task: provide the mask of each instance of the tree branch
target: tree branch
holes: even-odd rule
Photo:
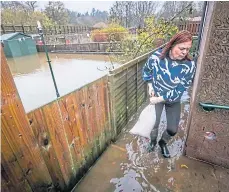
[[[177,16],[181,14],[181,13],[192,5],[192,3],[191,1],[188,5],[179,12],[176,14],[170,19],[168,19],[170,20],[166,22],[167,24],[172,22]],[[136,58],[136,57],[139,52],[141,48],[145,43],[148,39],[154,35],[156,34],[154,32],[153,34],[151,34],[147,37],[146,38],[140,46],[136,52],[136,53],[133,58],[133,59]],[[163,33],[166,34],[164,33],[169,31],[168,30]],[[158,34],[162,31],[160,31],[157,33]]]

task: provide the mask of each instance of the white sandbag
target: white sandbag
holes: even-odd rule
[[[156,120],[156,116],[155,105],[149,104],[141,113],[137,122],[134,127],[130,130],[130,133],[137,135],[139,135],[150,139],[150,134],[154,126]]]

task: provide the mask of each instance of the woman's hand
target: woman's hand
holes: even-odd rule
[[[150,103],[153,105],[164,101],[163,97],[162,96],[158,97],[152,96],[154,97],[150,97]]]
[[[154,91],[152,85],[152,83],[148,83],[148,93],[150,97],[153,97],[154,95]]]

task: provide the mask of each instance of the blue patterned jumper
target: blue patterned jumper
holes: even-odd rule
[[[196,68],[195,63],[194,61],[182,60],[173,60],[168,56],[163,59],[160,59],[159,57],[162,51],[161,49],[156,51],[149,57],[149,58],[143,68],[143,80],[148,82],[152,82],[153,89],[156,96],[162,96],[165,101],[170,102],[176,102],[180,101],[181,97],[186,90],[191,86],[195,73]]]

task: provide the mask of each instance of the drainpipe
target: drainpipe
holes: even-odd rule
[[[194,60],[196,64],[197,59],[199,55],[199,49],[202,35],[203,31],[203,25],[205,21],[207,10],[207,1],[204,1],[203,10],[201,21],[200,28],[198,34],[197,50],[197,55]]]

